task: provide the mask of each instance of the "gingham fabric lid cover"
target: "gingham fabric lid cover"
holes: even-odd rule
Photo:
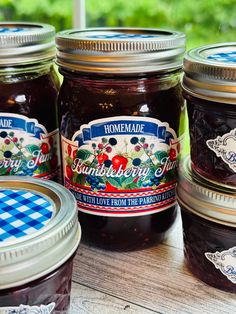
[[[49,180],[35,179],[30,177],[2,176],[0,179],[0,290],[14,287],[22,285],[42,277],[54,271],[70,258],[77,248],[80,241],[81,233],[77,215],[77,203],[72,193],[61,185]]]

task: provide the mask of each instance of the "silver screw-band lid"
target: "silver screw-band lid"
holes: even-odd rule
[[[186,157],[181,163],[179,169],[179,177],[177,187],[177,198],[180,204],[187,208],[191,211],[209,220],[214,221],[221,224],[236,227],[236,188],[223,186],[214,185],[195,174],[191,168],[191,161],[189,157]]]
[[[55,28],[52,26],[47,24],[43,24],[20,22],[0,22],[0,67],[25,64],[44,61],[45,60],[54,58],[55,52],[55,44],[54,40],[55,34]]]
[[[185,55],[184,60],[184,70],[185,74],[183,80],[183,87],[186,92],[193,96],[217,102],[229,103],[236,104],[236,41],[231,43],[225,43],[205,46],[188,51]]]
[[[68,30],[58,33],[56,37],[57,55],[57,63],[61,67],[76,71],[106,73],[134,73],[171,70],[182,67],[182,59],[185,48],[185,36],[182,32],[154,29],[122,28],[97,28],[99,29]]]

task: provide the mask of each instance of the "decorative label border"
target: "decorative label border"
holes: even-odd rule
[[[227,133],[222,136],[219,136],[215,139],[211,139],[206,141],[207,146],[213,151],[214,151],[216,155],[222,159],[235,173],[236,171],[236,128],[231,131],[231,132]]]
[[[47,305],[34,306],[24,305],[17,306],[7,307],[0,308],[0,314],[49,314],[53,313],[53,311],[55,307],[55,303],[53,302]]]
[[[229,279],[232,283],[236,284],[236,246],[226,250],[220,252],[218,251],[214,252],[216,253],[207,252],[205,253],[205,257],[211,262],[214,264],[215,268],[220,270],[221,273]]]

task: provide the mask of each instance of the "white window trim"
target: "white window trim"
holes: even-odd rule
[[[73,0],[73,28],[77,28],[82,29],[86,27],[86,8],[85,1],[87,0]]]

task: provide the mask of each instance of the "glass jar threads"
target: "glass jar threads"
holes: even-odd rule
[[[236,112],[235,108],[236,102],[236,43],[226,43],[197,48],[190,51],[185,55],[184,64],[184,69],[185,73],[183,81],[183,86],[187,103],[189,121],[191,152],[192,166],[194,171],[200,175],[216,184],[236,186]]]
[[[0,297],[0,313],[55,313],[62,314],[69,313],[69,307],[73,258],[79,243],[81,234],[77,216],[77,204],[72,194],[62,186],[57,183],[38,179],[1,176],[0,181]]]
[[[53,26],[43,24],[25,23],[19,23],[11,22],[7,23],[1,22],[0,25],[0,175],[16,175],[25,176],[25,175],[60,181],[59,138],[56,110],[56,105],[59,83],[53,64],[55,53],[55,46],[54,41],[55,31]]]
[[[185,260],[188,267],[193,274],[206,283],[222,290],[236,293],[236,247],[235,243],[236,235],[236,188],[223,188],[212,184],[196,175],[191,169],[190,161],[187,157],[179,168],[179,178],[177,190],[177,196],[181,211],[183,226]]]
[[[180,117],[184,112],[184,104],[181,92],[180,82],[182,61],[181,60],[185,47],[185,37],[183,33],[161,30],[116,28],[118,29],[102,29],[68,30],[60,33],[56,36],[57,54],[57,62],[64,79],[59,95],[58,107],[60,129],[62,141],[62,151],[65,185],[76,196],[79,208],[79,217],[83,230],[83,240],[106,249],[119,250],[130,250],[145,247],[159,242],[165,238],[176,217],[176,200],[175,196],[176,170],[181,140],[183,132],[179,133]]]

